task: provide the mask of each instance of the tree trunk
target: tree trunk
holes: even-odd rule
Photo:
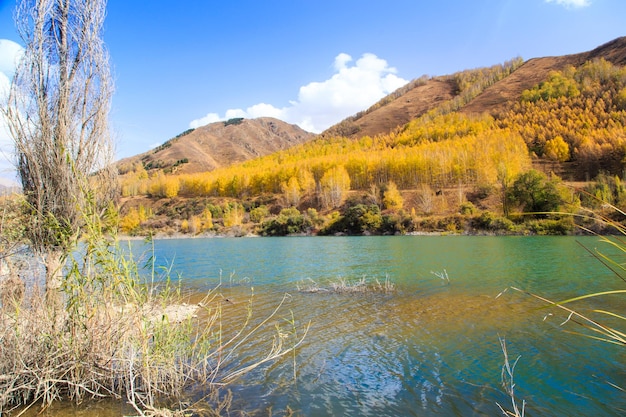
[[[60,312],[63,308],[63,291],[62,287],[63,281],[64,252],[60,250],[49,250],[44,257],[45,270],[46,274],[45,289],[46,304],[55,313]]]

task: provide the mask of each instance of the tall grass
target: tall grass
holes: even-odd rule
[[[167,276],[162,280],[156,279],[157,271],[152,266],[152,280],[142,279],[138,265],[115,237],[103,235],[105,227],[100,216],[92,216],[89,221],[79,254],[69,259],[63,285],[64,310],[52,311],[37,288],[31,290],[28,297],[5,296],[0,314],[0,415],[35,405],[44,407],[55,401],[68,400],[78,403],[93,398],[112,398],[130,404],[139,415],[172,415],[169,407],[202,408],[204,414],[212,415],[227,407],[229,401],[223,390],[229,382],[257,367],[296,351],[308,328],[299,333],[290,328],[284,332],[277,324],[273,338],[266,341],[267,352],[254,363],[238,366],[235,359],[238,348],[255,336],[275,317],[281,314],[283,302],[278,302],[274,311],[264,318],[255,317],[251,308],[235,329],[224,329],[219,287],[209,292],[200,303],[190,304],[177,284]],[[203,398],[204,406],[185,401],[192,398]],[[213,406],[206,407],[207,398]]]

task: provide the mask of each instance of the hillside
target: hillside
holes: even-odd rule
[[[118,161],[119,172],[123,174],[134,169],[139,163],[149,171],[154,169],[168,173],[192,173],[208,171],[227,166],[250,159],[280,151],[312,139],[315,135],[305,131],[296,125],[292,125],[273,118],[243,119],[238,118],[223,122],[217,122],[184,132],[160,146],[148,152]]]
[[[422,115],[434,107],[454,98],[458,92],[458,88],[454,80],[449,77],[434,77],[429,79],[422,77],[395,92],[396,97],[390,96],[386,97],[374,106],[361,114],[348,118],[324,131],[320,136],[327,137],[342,136],[356,138],[364,136],[374,136],[388,133],[397,127],[401,126]]]
[[[331,127],[322,133],[321,137],[345,136],[355,138],[388,133],[431,110],[444,102],[453,98],[460,93],[457,77],[451,76],[423,77],[415,80],[403,88],[401,94],[395,93],[385,98],[374,106]],[[626,37],[621,37],[607,43],[587,52],[557,57],[546,57],[529,59],[507,76],[488,87],[472,100],[458,109],[465,114],[478,114],[485,113],[496,114],[506,109],[518,100],[522,92],[538,84],[546,79],[551,71],[559,71],[568,66],[578,67],[587,61],[601,58],[620,66],[626,64]]]
[[[626,37],[621,37],[605,44],[591,51],[582,53],[557,57],[547,57],[530,59],[508,77],[488,88],[478,97],[462,109],[461,111],[467,114],[488,112],[494,114],[508,107],[519,99],[522,91],[529,89],[547,79],[550,71],[560,71],[568,66],[579,67],[588,61],[603,59],[615,65],[622,66],[626,64]]]

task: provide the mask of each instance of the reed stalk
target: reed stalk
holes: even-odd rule
[[[296,286],[298,291],[306,293],[329,293],[352,294],[379,293],[392,293],[396,291],[396,286],[386,274],[384,281],[377,278],[372,281],[363,276],[359,279],[351,280],[341,277],[327,283],[327,285],[323,286],[315,280],[309,279],[301,281]]]

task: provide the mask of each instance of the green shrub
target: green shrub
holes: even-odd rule
[[[469,202],[465,202],[460,205],[459,213],[463,215],[472,215],[475,213],[476,209],[475,205],[472,203],[468,201]]]
[[[563,203],[563,199],[559,190],[560,179],[548,179],[546,175],[533,169],[518,176],[511,187],[506,191],[506,202],[511,206],[518,207],[520,211],[528,213],[536,213],[535,217],[545,217],[545,213],[559,211],[559,207]]]
[[[244,118],[243,117],[239,117],[237,118],[232,118],[224,122],[224,126],[235,125],[241,124],[243,122]]]
[[[581,193],[581,202],[583,206],[595,209],[602,207],[602,205],[609,204],[621,208],[626,206],[626,188],[621,179],[617,176],[612,176],[601,172],[595,179],[594,182],[585,187],[584,192]]]
[[[404,211],[401,211],[397,213],[391,213],[387,215],[383,216],[383,223],[380,231],[384,234],[405,234],[406,232],[414,229],[413,221],[411,216],[407,216]]]
[[[539,235],[566,235],[572,232],[574,225],[573,218],[570,216],[562,219],[546,219],[531,221],[526,224],[530,232]]]
[[[312,225],[312,224],[309,218],[303,215],[295,208],[287,208],[282,210],[278,216],[262,223],[261,228],[261,234],[265,236],[283,236],[308,232]]]
[[[250,211],[249,215],[250,221],[254,222],[255,223],[261,223],[264,219],[270,215],[270,212],[268,207],[264,205],[255,208],[251,210]]]
[[[380,208],[376,205],[371,205],[357,204],[346,209],[344,214],[334,221],[330,223],[327,227],[320,231],[320,234],[334,234],[343,233],[353,235],[357,235],[367,233],[380,233],[383,222],[383,216],[381,215]]]
[[[495,232],[511,232],[515,230],[515,225],[509,218],[503,217],[498,216],[491,212],[485,211],[478,216],[474,217],[472,221],[472,226],[476,229],[481,230],[485,230]]]

